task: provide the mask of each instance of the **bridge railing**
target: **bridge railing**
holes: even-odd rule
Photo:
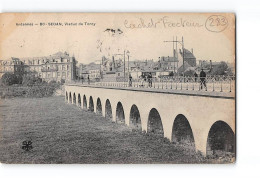
[[[120,82],[116,81],[112,82],[113,81],[99,81],[101,82],[86,81],[80,80],[72,82],[72,83],[77,84],[81,84],[95,86],[113,87],[118,88],[143,88],[173,90],[190,90],[195,91],[218,92],[234,92],[235,90],[235,76],[207,76],[204,80],[199,77],[189,77],[175,76],[177,77],[160,78],[144,79],[146,78],[138,79],[132,79],[130,82],[129,80]]]

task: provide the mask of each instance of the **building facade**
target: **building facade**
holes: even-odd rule
[[[70,81],[74,80],[76,77],[76,62],[75,57],[71,57],[67,52],[59,52],[49,56],[40,57],[18,58],[12,58],[12,60],[2,61],[1,64],[1,69],[4,69],[1,71],[1,75],[7,72],[16,73],[19,71],[25,74],[33,74],[38,77],[42,78],[45,81],[62,81],[60,80]]]
[[[12,73],[17,75],[19,74],[23,74],[24,72],[23,63],[17,58],[10,58],[12,59],[5,60],[1,60],[0,63],[0,76],[1,78],[4,73]]]

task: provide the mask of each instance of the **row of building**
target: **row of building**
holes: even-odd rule
[[[25,74],[33,74],[41,78],[46,81],[61,81],[63,80],[68,82],[82,78],[97,81],[101,80],[106,81],[121,81],[127,79],[131,75],[133,79],[137,79],[150,73],[155,77],[159,78],[164,76],[175,75],[179,75],[188,70],[197,71],[198,73],[202,67],[207,71],[220,64],[220,62],[216,62],[201,60],[197,61],[195,55],[193,54],[193,50],[184,49],[184,60],[182,51],[180,50],[178,55],[173,56],[162,56],[157,59],[159,60],[133,60],[129,61],[129,57],[125,59],[121,58],[117,58],[113,56],[111,58],[103,57],[102,58],[99,64],[94,63],[86,64],[79,64],[77,67],[77,62],[74,56],[70,56],[67,52],[59,52],[49,56],[37,57],[21,58],[13,57],[7,60],[0,60],[0,78],[4,73]],[[230,67],[234,69],[236,67],[232,66]],[[178,58],[180,55],[180,61]]]
[[[67,52],[59,52],[49,56],[21,58],[13,57],[7,60],[0,60],[0,76],[1,78],[4,73],[25,74],[33,74],[36,76],[41,78],[46,81],[70,81],[76,79],[76,63],[77,63],[74,56],[70,56]]]
[[[127,57],[125,60],[122,57],[117,59],[114,55],[110,58],[102,57],[100,64],[93,63],[87,64],[89,65],[83,64],[79,64],[79,76],[82,78],[89,78],[93,80],[98,80],[102,79],[104,81],[115,81],[113,80],[119,81],[128,78],[129,74],[135,79],[140,78],[140,76],[145,76],[149,73],[156,77],[167,76],[171,73],[174,74],[181,73],[185,70],[192,67],[196,68],[196,58],[193,53],[193,50],[189,51],[188,49],[184,49],[184,69],[183,66],[183,54],[181,50],[179,52],[180,58],[182,60],[178,60],[177,56],[163,56],[159,57],[157,61],[151,60],[133,60],[129,61]]]

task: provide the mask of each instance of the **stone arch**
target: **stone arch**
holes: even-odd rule
[[[79,92],[78,97],[78,106],[81,107],[81,96]]]
[[[206,154],[209,155],[217,153],[221,153],[222,154],[227,152],[234,153],[235,153],[235,135],[233,131],[229,125],[226,122],[219,120],[220,121],[216,121],[211,127],[208,134],[207,143],[207,150]]]
[[[90,96],[89,101],[89,111],[94,112],[94,104],[92,96]]]
[[[68,101],[69,99],[68,98],[68,94],[66,90],[66,102],[70,102]]]
[[[148,133],[152,133],[157,135],[161,137],[164,137],[164,134],[163,127],[160,115],[158,111],[154,108],[152,108],[149,113],[148,119],[147,130]]]
[[[112,109],[111,104],[109,100],[109,99],[107,99],[105,105],[105,118],[108,119],[112,119],[113,118],[112,113]]]
[[[172,141],[174,142],[181,143],[187,145],[191,147],[195,150],[195,142],[193,132],[189,122],[186,117],[182,114],[178,114],[180,115],[177,115],[174,121],[172,129]]]
[[[96,112],[97,114],[102,115],[102,106],[100,98],[97,98],[96,108]]]
[[[135,104],[133,105],[132,106],[130,110],[130,117],[129,126],[138,130],[142,130],[142,126],[141,121],[140,113],[137,106]]]
[[[72,105],[72,96],[70,91],[69,96],[69,101]]]
[[[85,94],[83,97],[83,109],[87,109],[87,100]]]
[[[73,104],[76,104],[76,94],[74,92],[73,97]]]
[[[116,122],[119,123],[125,123],[125,116],[123,106],[121,102],[119,102],[117,103],[116,112]]]

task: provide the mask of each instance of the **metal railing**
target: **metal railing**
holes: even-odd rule
[[[235,76],[208,76],[204,79],[199,77],[189,77],[175,76],[177,77],[160,78],[144,79],[146,78],[138,79],[132,79],[132,83],[128,80],[122,81],[121,82],[115,81],[111,82],[107,81],[101,81],[99,82],[79,80],[71,82],[73,84],[81,84],[95,86],[111,87],[118,88],[145,88],[163,90],[182,90],[213,92],[234,92],[235,90]]]

